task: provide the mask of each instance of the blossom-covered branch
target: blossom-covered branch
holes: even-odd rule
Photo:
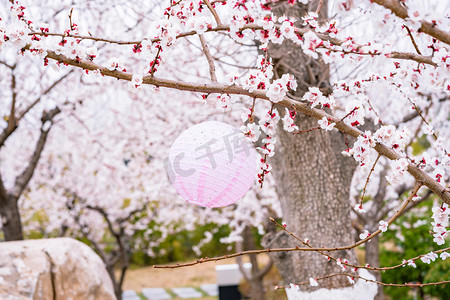
[[[437,27],[435,23],[431,23],[422,19],[420,22],[421,26],[420,27],[420,31],[424,32],[437,39],[449,45],[450,45],[450,35],[448,32],[444,31]],[[390,10],[397,16],[405,20],[411,18],[408,13],[408,9],[403,6],[402,1],[396,0],[370,0]]]
[[[149,75],[142,78],[142,83],[156,86],[209,94],[211,93],[245,95],[254,98],[269,100],[265,92],[257,90],[251,92],[243,88],[236,85],[226,85],[218,83],[194,83],[158,78]],[[313,108],[306,104],[283,97],[285,98],[277,103],[281,105],[319,120],[323,119],[324,117],[332,122],[336,123],[335,128],[344,133],[354,137],[363,136],[363,132],[356,128],[346,124],[339,119],[329,114],[322,110]],[[52,51],[47,51],[46,57],[57,61],[64,64],[70,65],[90,71],[99,71],[102,75],[124,80],[131,81],[133,76],[124,72],[117,70],[112,70],[89,61],[83,60],[71,59],[61,54],[57,54]],[[446,203],[450,205],[450,191],[443,187],[434,179],[411,163],[408,163],[407,169],[410,174],[429,188]],[[397,152],[380,143],[376,143],[373,148],[382,155],[392,160],[396,160],[401,157]]]

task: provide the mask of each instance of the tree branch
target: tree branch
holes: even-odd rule
[[[324,0],[320,0],[317,8],[315,12],[317,14],[319,14],[324,2]]]
[[[306,248],[295,247],[289,248],[277,248],[261,250],[256,250],[242,251],[238,253],[211,258],[202,258],[194,262],[173,265],[159,266],[154,265],[153,268],[176,268],[190,266],[206,262],[217,261],[249,254],[253,254],[277,252],[306,251],[313,251],[325,256],[336,261],[338,260],[325,252],[328,252],[346,250],[352,249],[369,241],[374,237],[381,233],[381,230],[379,229],[372,233],[367,237],[351,245],[338,247],[332,247],[328,248],[324,247],[316,248],[312,247],[309,243],[304,241],[293,233],[286,229],[286,227],[281,225],[272,218],[270,220],[277,226],[283,230],[302,244],[306,246]],[[392,217],[386,222],[390,225],[401,215],[414,196],[415,196],[422,185],[421,183],[416,183],[416,184],[408,198],[403,203]],[[379,268],[367,266],[358,266],[351,264],[342,262],[343,265],[371,270],[385,270],[397,268],[407,263],[405,263],[392,267]],[[447,248],[436,251],[436,253],[448,250]]]
[[[5,128],[4,129],[0,135],[0,149],[4,144],[5,140],[14,132],[17,127],[17,120],[15,114],[16,103],[17,99],[16,86],[16,77],[14,73],[15,67],[16,69],[16,63],[12,66],[5,64],[7,66],[11,69],[11,91],[12,95],[10,113],[8,117],[7,123],[7,127]]]
[[[143,206],[132,211],[130,211],[128,215],[122,218],[118,218],[117,221],[118,224],[122,224],[124,222],[128,220],[136,214],[141,212],[145,210],[147,207],[148,202],[147,202],[143,204]]]
[[[269,256],[269,262],[258,272],[257,277],[263,278],[271,269],[273,265],[273,261]]]
[[[143,83],[161,87],[165,87],[180,90],[204,93],[221,93],[245,95],[254,98],[269,100],[265,92],[258,90],[251,92],[235,85],[230,86],[218,83],[213,83],[209,84],[203,83],[194,83],[158,78],[148,75],[143,78]],[[278,102],[278,104],[319,120],[324,117],[332,122],[336,123],[335,128],[344,133],[354,137],[358,137],[364,133],[356,128],[346,124],[339,119],[319,109],[312,108],[308,105],[285,97],[282,101]],[[119,79],[131,81],[132,75],[127,73],[115,70],[110,70],[105,67],[96,64],[90,61],[71,59],[65,56],[52,51],[48,51],[47,57],[54,60],[87,70],[99,70],[101,74]],[[416,180],[421,182],[428,187],[446,203],[450,205],[450,191],[441,185],[434,179],[411,163],[409,163],[407,170]],[[375,150],[380,154],[391,160],[396,160],[402,157],[392,149],[380,143],[376,143]]]
[[[0,135],[0,148],[2,147],[7,139],[17,128],[18,124],[23,117],[38,103],[39,103],[42,97],[43,96],[47,94],[64,79],[75,70],[72,69],[67,73],[61,77],[57,80],[51,85],[36,99],[29,105],[20,113],[19,113],[17,117],[14,118],[15,122],[14,126],[10,126],[9,121],[8,123],[8,127],[5,128]]]
[[[414,36],[413,38],[412,33],[409,27],[405,25],[403,25],[407,31],[413,45],[416,51],[419,55],[423,55],[422,54],[419,48],[418,47],[417,43],[415,41]]]
[[[44,92],[42,92],[40,96],[36,99],[19,114],[18,119],[19,120],[23,118],[25,114],[29,111],[41,100],[42,96],[44,96],[46,95],[54,88],[60,83],[69,75],[72,73],[73,73],[74,70],[72,69],[50,85]]]
[[[41,156],[43,150],[50,130],[52,125],[52,119],[62,111],[57,107],[48,112],[44,111],[41,120],[42,124],[41,128],[41,132],[38,140],[33,154],[29,161],[28,165],[22,173],[16,178],[14,188],[14,196],[18,199],[27,186],[33,175],[36,167]],[[49,129],[44,129],[45,123],[47,122],[51,122]]]
[[[431,286],[431,285],[435,286],[437,285],[450,283],[450,281],[443,281],[428,283],[408,283],[400,284],[390,283],[386,283],[374,280],[368,279],[358,275],[347,273],[334,273],[336,274],[331,274],[315,278],[318,281],[338,276],[346,276],[353,279],[360,279],[369,282],[375,283],[379,285],[387,286],[404,287],[408,287],[413,288],[418,287]],[[304,282],[297,283],[294,285],[309,285],[311,281],[306,281]],[[290,286],[277,286],[277,289],[283,289],[290,288]]]
[[[6,203],[7,197],[8,199],[8,194],[5,188],[3,180],[1,174],[1,170],[0,172],[0,202]]]
[[[354,52],[325,48],[331,51],[338,52],[345,54],[364,55],[374,56],[377,55],[383,55],[390,58],[413,60],[418,62],[436,66],[436,65],[432,60],[432,56],[425,56],[412,53],[394,51],[390,53],[372,52],[360,52],[361,46],[357,46]],[[71,37],[78,39],[85,39],[122,45],[136,45],[142,43],[142,40],[130,41],[120,41],[90,36],[86,36],[69,34],[53,33],[32,32],[28,35],[52,36]],[[313,31],[321,40],[327,41],[336,46],[342,45],[345,41],[333,38],[326,34],[316,32],[306,28],[294,28],[295,32],[303,36],[306,32]],[[222,26],[218,26],[206,30],[206,32],[227,32],[230,30],[230,26],[223,25]],[[248,24],[240,27],[241,31],[246,29],[257,30],[264,30],[264,27],[254,24]],[[189,36],[196,35],[197,31],[190,31],[179,34],[176,38],[181,38]],[[162,41],[159,38],[149,39],[153,43]],[[274,28],[280,29],[280,25],[276,24]]]
[[[106,222],[107,222],[108,228],[113,235],[119,247],[120,255],[117,257],[122,261],[121,268],[121,273],[119,278],[119,282],[116,284],[120,287],[122,286],[125,276],[126,271],[129,265],[128,258],[128,253],[123,241],[123,227],[119,226],[119,232],[115,231],[112,224],[107,212],[103,208],[95,206],[87,205],[86,208],[96,211],[101,214]],[[117,260],[114,264],[109,266],[113,268]],[[115,281],[115,276],[114,279]]]
[[[208,62],[209,67],[209,71],[211,79],[213,82],[217,82],[217,78],[215,72],[215,67],[213,58],[211,54],[204,38],[203,34],[200,34],[199,37],[202,47],[204,53]]]
[[[13,68],[14,67],[10,65],[5,62],[0,60],[0,64],[1,64],[7,67],[12,70]]]
[[[223,25],[216,11],[209,1],[210,0],[203,0],[204,4],[205,3],[212,14],[216,22],[217,26],[223,26]]]
[[[449,45],[450,45],[450,34],[447,32],[440,29],[435,26],[437,25],[423,20],[420,22],[421,26],[419,30]],[[409,18],[407,9],[402,5],[400,1],[396,0],[371,0],[371,2],[374,2],[392,11],[396,16],[405,20]]]

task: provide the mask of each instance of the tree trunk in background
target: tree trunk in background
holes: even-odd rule
[[[273,174],[277,183],[277,193],[282,206],[283,220],[287,225],[287,229],[293,232],[302,239],[308,238],[312,247],[353,245],[354,233],[350,219],[350,209],[349,194],[351,181],[356,165],[355,160],[343,156],[341,152],[347,148],[344,135],[337,131],[316,130],[301,134],[294,134],[284,131],[280,123],[277,133],[277,142],[274,156],[271,161],[273,165]],[[268,51],[276,66],[275,73],[280,76],[285,73],[294,74],[299,84],[299,88],[295,96],[302,96],[311,87],[329,88],[329,67],[320,60],[315,60],[303,54],[298,45],[286,41],[281,45],[270,45]],[[333,261],[327,262],[326,257],[314,252],[300,252],[277,253],[271,254],[285,284],[308,281],[309,277],[318,277],[323,275],[342,272],[340,267]],[[274,7],[273,12],[278,16],[285,15],[299,20],[309,11],[316,11],[319,1],[311,1],[307,6],[298,4],[294,5],[284,4]],[[289,247],[302,246],[298,241],[284,233],[272,234],[265,236],[265,247]],[[320,282],[319,288],[339,288],[351,285],[345,276],[337,276]],[[318,126],[317,120],[303,115],[298,115],[296,123],[300,130],[310,129]],[[333,257],[346,259],[351,263],[357,263],[355,252],[351,250],[330,253]],[[320,14],[320,20],[326,19],[327,5],[326,0]],[[309,286],[301,286],[302,291],[316,289]],[[301,21],[295,25],[301,26]]]
[[[365,244],[365,249],[366,263],[370,265],[372,267],[380,267],[379,252],[379,236],[377,235],[372,238],[369,242]],[[383,286],[382,285],[378,285],[378,292],[376,296],[375,300],[383,300],[384,296],[383,290]],[[371,272],[375,277],[377,281],[381,281],[381,273],[379,272]],[[377,227],[369,227],[373,233],[373,228],[377,229]]]
[[[0,213],[2,224],[2,228],[4,235],[5,242],[6,241],[23,240],[23,237],[21,221],[18,205],[18,199],[7,193],[5,199],[1,198],[0,201]]]
[[[265,300],[264,276],[269,272],[272,267],[272,261],[271,261],[260,269],[258,262],[257,254],[251,254],[247,256],[249,256],[251,265],[251,270],[247,271],[244,267],[244,264],[242,260],[242,257],[238,256],[236,260],[239,266],[239,268],[244,278],[250,286],[250,299],[255,300]],[[236,250],[240,251],[256,249],[256,245],[254,237],[252,231],[252,227],[246,226],[242,234],[243,242],[238,242],[236,245]]]

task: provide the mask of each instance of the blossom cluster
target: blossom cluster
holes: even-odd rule
[[[285,109],[285,114],[283,118],[282,117],[283,125],[283,129],[287,131],[288,132],[293,132],[294,130],[298,130],[298,126],[296,124],[295,126],[295,121],[296,115],[297,115],[295,110],[288,110],[286,107]]]
[[[438,207],[433,207],[432,211],[433,213],[432,217],[433,221],[431,223],[433,227],[433,237],[434,237],[433,241],[439,245],[443,245],[445,243],[445,239],[449,236],[449,232],[447,229],[449,225],[449,221],[450,211],[448,204],[444,203]]]
[[[371,163],[376,152],[372,149],[375,145],[375,142],[370,131],[365,131],[364,135],[358,136],[358,137],[352,148],[349,148],[341,153],[347,156],[351,156],[362,166],[366,165]]]

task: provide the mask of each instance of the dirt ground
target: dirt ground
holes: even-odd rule
[[[207,284],[216,283],[216,275],[215,266],[219,265],[232,264],[236,263],[235,259],[229,259],[220,261],[204,263],[187,267],[172,269],[156,269],[151,266],[127,271],[125,278],[123,289],[126,290],[133,290],[140,292],[143,288],[158,287],[166,288],[181,287],[198,287],[203,284]],[[258,259],[263,263],[268,262],[268,257],[263,253]],[[247,261],[244,257],[244,262]]]

